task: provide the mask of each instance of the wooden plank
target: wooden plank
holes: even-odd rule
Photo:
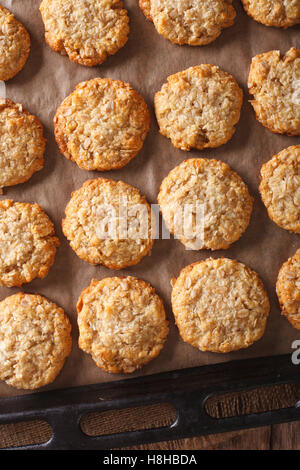
[[[130,447],[130,449],[137,450],[219,450],[270,450],[271,426],[266,427],[240,431],[189,439],[178,440],[138,446]]]
[[[300,422],[294,422],[292,423],[287,423],[279,425],[272,425],[271,442],[271,450],[300,450]]]

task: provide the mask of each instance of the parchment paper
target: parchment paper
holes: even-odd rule
[[[224,31],[213,44],[202,47],[177,46],[158,35],[152,23],[147,20],[139,9],[137,0],[125,0],[124,4],[129,11],[131,31],[127,45],[99,67],[89,68],[70,62],[68,58],[52,51],[44,42],[44,29],[39,11],[40,0],[1,0],[2,6],[8,6],[30,31],[32,46],[30,57],[23,71],[7,83],[7,97],[22,104],[43,122],[47,141],[45,168],[33,176],[27,183],[6,189],[2,198],[11,198],[17,201],[37,202],[43,207],[54,222],[61,242],[54,265],[45,280],[35,280],[21,289],[26,292],[44,295],[64,308],[73,324],[73,350],[56,382],[41,390],[51,389],[116,380],[125,376],[107,374],[97,368],[90,356],[79,350],[77,345],[78,335],[75,306],[82,289],[89,285],[91,279],[119,275],[133,275],[149,281],[163,298],[170,321],[170,333],[164,349],[156,359],[137,373],[126,377],[140,376],[170,370],[238,359],[292,352],[291,345],[300,335],[280,313],[275,291],[276,276],[281,265],[300,245],[299,236],[281,229],[270,220],[258,194],[259,171],[262,164],[285,147],[300,143],[300,138],[273,134],[256,121],[247,90],[247,79],[251,58],[256,54],[275,49],[285,53],[291,46],[300,47],[300,26],[285,30],[266,27],[255,22],[246,15],[239,1],[234,2],[237,12],[234,26]],[[169,171],[186,158],[206,156],[223,160],[239,173],[248,185],[255,201],[251,222],[245,234],[227,251],[187,251],[178,240],[156,240],[152,254],[130,269],[116,272],[101,266],[92,266],[78,258],[69,246],[61,230],[61,221],[64,216],[64,209],[73,190],[80,187],[85,180],[101,176],[122,180],[140,189],[151,203],[155,203],[160,184]],[[264,282],[271,301],[271,312],[264,337],[248,349],[225,355],[201,352],[181,340],[174,322],[170,304],[170,279],[177,276],[184,266],[210,256],[216,257],[225,256],[239,260],[258,272]],[[61,155],[54,140],[52,119],[58,105],[75,87],[78,82],[99,76],[127,81],[143,95],[151,110],[151,130],[139,155],[123,169],[104,173],[84,171]],[[233,74],[245,92],[241,118],[234,136],[227,144],[216,149],[187,152],[175,149],[169,140],[159,134],[153,110],[153,97],[169,75],[201,63],[213,63]],[[1,382],[0,397],[22,393]],[[17,288],[0,288],[0,299],[19,291]]]

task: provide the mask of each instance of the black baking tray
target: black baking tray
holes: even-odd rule
[[[33,420],[44,420],[52,427],[53,433],[49,441],[41,444],[16,448],[32,450],[96,450],[117,448],[153,442],[157,442],[225,432],[300,420],[300,398],[292,407],[259,413],[217,419],[209,416],[205,409],[206,402],[210,397],[220,394],[245,391],[262,387],[284,384],[300,385],[300,366],[292,364],[291,355],[282,355],[261,358],[233,361],[226,363],[190,368],[114,382],[69,388],[0,399],[0,425]],[[176,420],[169,426],[152,429],[133,431],[95,437],[88,436],[81,431],[80,422],[83,415],[90,412],[98,412],[150,405],[158,403],[168,403],[176,409]]]

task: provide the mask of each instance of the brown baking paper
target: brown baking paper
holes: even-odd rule
[[[44,30],[39,10],[40,0],[1,0],[2,6],[9,6],[30,32],[32,44],[31,54],[25,68],[13,79],[6,83],[7,97],[22,104],[43,122],[47,141],[44,169],[33,176],[27,183],[6,189],[2,198],[11,198],[17,201],[37,202],[44,208],[54,222],[61,242],[54,265],[46,278],[23,286],[25,292],[42,294],[64,308],[73,325],[73,350],[57,380],[43,390],[118,380],[125,376],[107,374],[95,365],[90,356],[80,350],[77,345],[78,336],[76,302],[83,288],[87,287],[92,279],[118,275],[132,275],[149,281],[163,298],[170,322],[170,333],[162,353],[148,365],[126,378],[182,368],[252,357],[292,353],[291,343],[300,335],[281,314],[275,292],[276,277],[281,264],[300,247],[300,236],[281,229],[270,220],[258,194],[259,172],[261,165],[283,148],[300,143],[300,138],[273,134],[256,121],[247,90],[247,80],[251,57],[274,48],[284,53],[292,46],[300,47],[300,26],[284,30],[271,28],[258,24],[245,14],[239,1],[234,2],[237,12],[235,24],[223,32],[219,38],[210,45],[202,47],[178,46],[158,35],[152,23],[147,20],[139,9],[137,0],[125,0],[124,4],[129,11],[131,31],[128,42],[120,51],[98,67],[89,68],[70,62],[68,58],[52,51],[44,42]],[[255,200],[251,223],[243,236],[226,251],[188,251],[178,240],[156,240],[151,256],[144,258],[137,266],[121,271],[113,271],[101,266],[93,266],[79,259],[70,247],[61,230],[61,221],[64,216],[64,209],[73,190],[80,187],[84,181],[101,176],[124,181],[140,189],[151,203],[155,203],[161,182],[169,171],[185,159],[192,157],[213,157],[226,162],[245,179]],[[183,342],[174,323],[170,302],[170,279],[177,276],[184,266],[210,256],[217,257],[224,256],[239,260],[255,270],[263,280],[271,301],[271,311],[264,337],[248,349],[228,354],[204,353]],[[54,138],[52,120],[58,105],[75,87],[78,82],[98,76],[119,79],[128,82],[143,95],[151,111],[151,130],[140,153],[123,169],[104,173],[84,171],[60,154]],[[244,91],[244,102],[240,119],[234,136],[227,144],[215,149],[187,152],[175,149],[169,140],[159,134],[153,110],[153,97],[169,75],[201,63],[212,63],[233,74]],[[23,393],[1,382],[0,397]],[[0,299],[21,290],[16,288],[0,288]]]

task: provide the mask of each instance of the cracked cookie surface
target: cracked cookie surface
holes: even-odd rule
[[[48,273],[50,268],[53,264],[59,241],[55,234],[53,224],[41,207],[37,204],[15,202],[11,200],[0,200],[0,285],[9,287],[18,286],[27,283],[36,278],[44,278]]]
[[[232,4],[232,0],[140,0],[139,4],[146,17],[153,22],[158,33],[172,42],[179,45],[186,44],[193,46],[200,46],[208,44],[214,41],[221,33],[223,29],[233,25],[236,14]]]
[[[17,20],[11,12],[2,6],[0,4],[0,80],[6,81],[12,78],[22,70],[28,58],[30,51],[30,36],[23,24]]]
[[[152,214],[150,206],[146,200],[137,189],[121,181],[116,181],[102,178],[86,181],[81,188],[73,192],[65,211],[66,216],[62,223],[63,231],[69,241],[72,248],[81,259],[95,265],[101,264],[111,269],[120,269],[137,264],[142,258],[150,253],[154,242]]]
[[[162,182],[158,198],[158,202],[165,222],[170,231],[188,248],[197,250],[202,249],[227,249],[234,242],[238,240],[249,224],[253,205],[253,199],[241,177],[225,163],[218,160],[200,158],[186,160],[172,170]]]
[[[235,126],[239,120],[243,97],[243,93],[233,76],[216,66],[209,64],[201,64],[170,76],[159,92],[155,96],[155,112],[161,134],[171,139],[174,146],[183,150],[211,148],[220,146],[230,140],[235,131]]]
[[[261,181],[259,189],[262,199],[267,209],[269,217],[280,227],[293,232],[300,233],[300,146],[292,146],[283,150],[278,154],[274,156],[266,163],[261,168]]]
[[[287,28],[300,23],[300,5],[299,0],[241,0],[247,13],[255,20],[267,26],[271,26],[281,28]]]
[[[259,122],[272,132],[277,133],[291,135],[300,135],[300,50],[293,47],[281,58],[280,51],[276,50],[271,51],[255,56],[252,60],[248,81],[249,92],[255,97],[251,102]]]
[[[0,99],[0,188],[16,185],[27,181],[37,171],[42,170],[44,163],[44,154],[46,141],[43,135],[43,127],[40,121],[36,117],[32,115],[20,104],[16,104],[8,99]]]
[[[126,9],[123,8],[123,2],[119,0],[75,0],[43,0],[40,6],[40,10],[45,27],[45,39],[49,46],[55,51],[59,52],[63,55],[67,54],[70,60],[85,66],[94,66],[103,63],[109,55],[113,55],[126,44],[129,32],[129,18]]]
[[[263,336],[270,308],[269,300],[261,280],[255,272],[243,264],[234,260],[224,258],[214,259],[210,258],[188,266],[182,270],[178,278],[173,280],[172,299],[172,308],[179,331],[184,341],[201,350],[222,353],[226,353],[248,347]]]
[[[110,373],[132,373],[155,358],[160,352],[164,345],[168,332],[168,324],[163,303],[160,297],[156,294],[155,290],[148,282],[130,276],[106,278],[101,280],[92,280],[90,286],[83,291],[77,304],[79,333],[79,347],[91,355],[97,366]]]
[[[72,343],[70,322],[62,309],[45,297],[38,295],[26,294],[21,292],[6,298],[0,302],[0,379],[10,385],[19,389],[35,389],[53,382],[61,370],[67,357],[71,350]]]
[[[78,84],[74,92],[65,99],[58,109],[54,118],[55,137],[61,153],[67,158],[76,162],[79,167],[85,170],[93,170],[104,171],[121,168],[134,158],[141,149],[150,127],[150,115],[147,105],[141,95],[132,88],[130,84],[117,80],[96,78]]]

